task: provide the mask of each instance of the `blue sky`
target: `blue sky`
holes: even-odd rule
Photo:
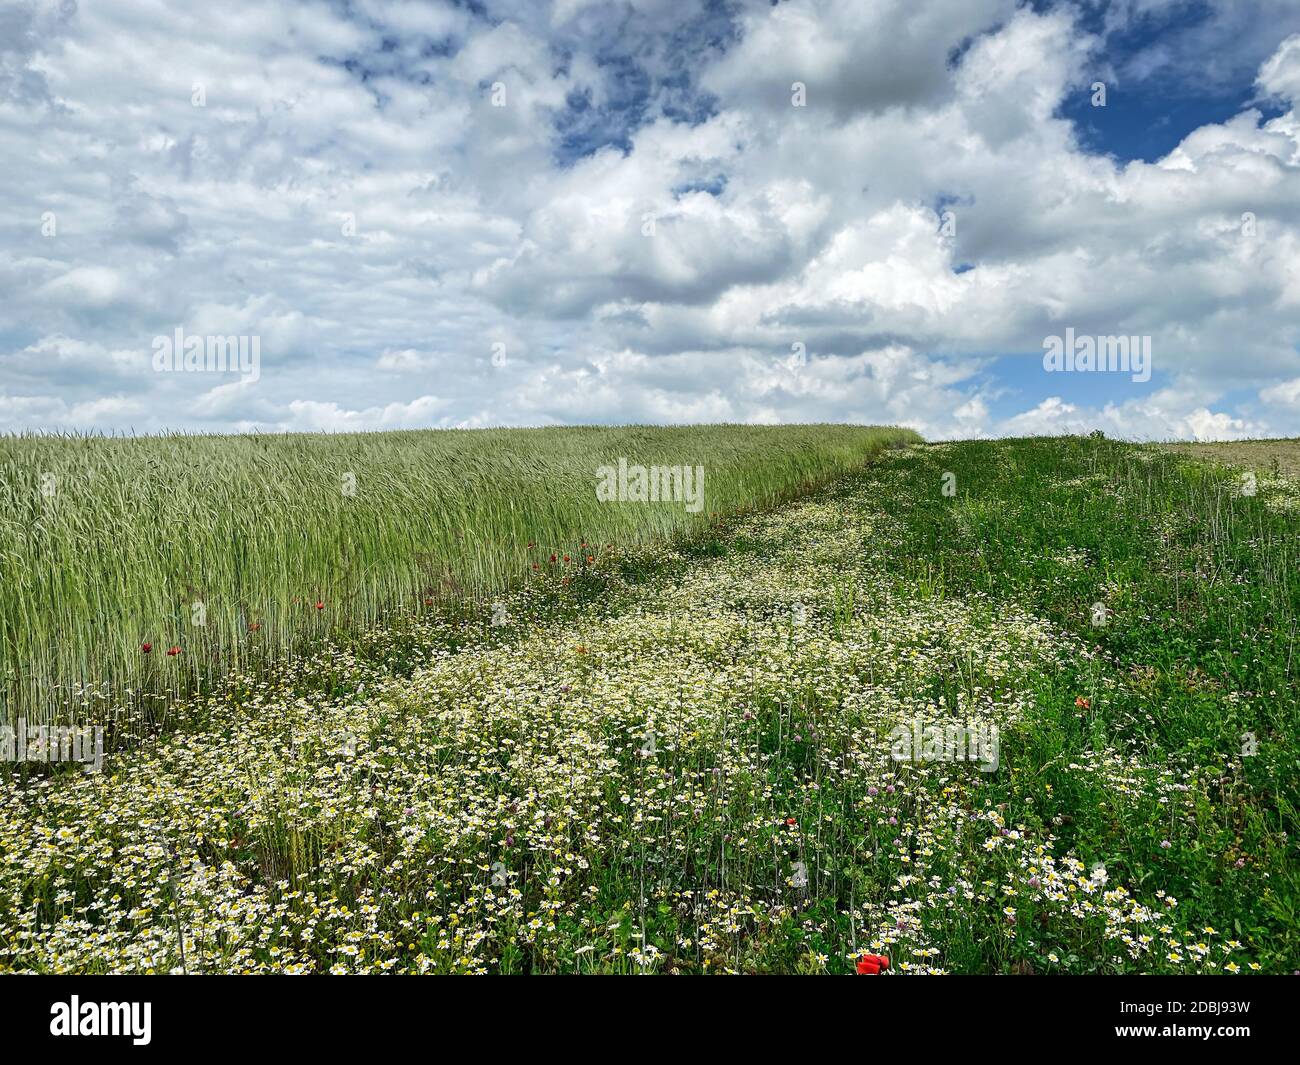
[[[1243,23],[1263,10],[1259,5],[1218,5],[1199,0],[1157,5],[1116,25],[1112,5],[1094,4],[1082,7],[1078,25],[1100,37],[1099,57],[1114,73],[1107,108],[1092,107],[1089,94],[1076,94],[1066,100],[1060,112],[1077,124],[1082,142],[1091,150],[1110,154],[1120,160],[1154,162],[1173,151],[1186,135],[1203,126],[1226,121],[1250,107],[1260,107],[1269,118],[1284,112],[1278,100],[1262,99],[1255,85],[1256,72],[1282,38],[1300,31],[1300,4],[1279,5],[1270,13],[1276,17],[1266,37],[1250,37],[1233,47],[1223,47],[1224,39],[1238,34]]]
[[[1135,439],[1300,435],[1300,5],[1291,0],[1035,0],[787,0],[772,2],[348,0],[194,5],[158,0],[19,0],[0,9],[0,248],[0,430],[159,431],[337,430],[571,423],[849,421],[907,423],[933,438],[1102,430]],[[1069,329],[1076,337],[1150,337],[1152,374],[1046,371],[1043,343]],[[179,328],[204,354],[179,370],[161,369],[157,351]],[[255,372],[204,359],[240,338],[258,352]]]

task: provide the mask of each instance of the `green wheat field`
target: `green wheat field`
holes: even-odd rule
[[[906,430],[840,426],[701,426],[421,432],[318,437],[0,438],[0,635],[8,760],[0,764],[0,972],[1101,974],[1290,972],[1300,966],[1299,495],[1290,444],[1206,454],[1078,437],[927,444]],[[599,501],[596,468],[618,462],[704,467],[704,505]],[[102,765],[14,756],[16,728],[102,725]]]
[[[130,689],[136,709],[164,704],[230,669],[259,667],[311,646],[333,630],[354,630],[397,610],[455,605],[519,584],[542,562],[549,572],[578,569],[609,542],[624,547],[688,532],[715,513],[768,504],[854,467],[885,443],[920,439],[908,432],[844,426],[714,427],[393,432],[348,435],[186,436],[143,438],[0,436],[0,693],[9,719],[57,720],[92,703],[113,705]],[[707,511],[691,514],[681,504],[603,505],[594,495],[595,468],[630,455],[643,464],[705,466]]]

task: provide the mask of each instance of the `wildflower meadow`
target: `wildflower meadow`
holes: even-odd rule
[[[716,470],[710,428],[684,435],[678,464],[703,465],[707,504],[695,521],[622,494],[599,503],[596,449],[650,466],[640,430],[581,447],[584,465],[520,494],[464,495],[512,517],[495,531],[441,518],[451,569],[493,552],[480,594],[442,595],[427,607],[418,581],[369,618],[312,630],[328,576],[323,548],[303,598],[302,640],[266,660],[227,657],[200,683],[143,717],[128,684],[108,681],[77,724],[108,724],[101,765],[47,759],[0,765],[0,971],[37,973],[1220,974],[1283,973],[1300,957],[1296,803],[1300,800],[1295,650],[1298,530],[1294,488],[1271,477],[1248,494],[1239,469],[1100,437],[925,444],[889,432],[751,431],[786,474],[755,480]],[[147,463],[194,447],[216,461],[218,444],[144,441],[10,443],[7,487],[36,488],[14,456],[46,447],[89,471],[98,446]],[[105,662],[149,636],[158,667],[180,636],[163,628],[115,634],[96,660],[90,625],[46,634],[79,641],[80,661]],[[102,574],[99,602],[114,603],[110,574],[127,571],[145,548],[122,534],[79,565]],[[293,528],[310,543],[325,543],[344,510],[306,503]],[[239,441],[238,448],[314,450],[319,468],[358,464],[320,443]],[[189,552],[195,573],[217,595],[234,562],[205,571],[208,549]],[[139,617],[141,597],[95,615],[101,627]],[[385,500],[417,490],[397,469],[384,484]],[[219,491],[200,534],[226,528]],[[530,437],[475,438],[513,455]],[[286,530],[269,558],[285,558],[296,542]]]

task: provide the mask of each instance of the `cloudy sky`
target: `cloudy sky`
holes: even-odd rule
[[[468,0],[221,0],[0,0],[0,430],[333,430],[571,423],[852,421],[909,424],[932,438],[1092,430],[1135,438],[1300,435],[1300,0],[762,0]],[[1064,333],[1151,337],[1152,374],[1045,371],[1044,340]],[[260,373],[158,372],[155,337],[258,337]]]

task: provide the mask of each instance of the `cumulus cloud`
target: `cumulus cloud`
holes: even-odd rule
[[[1261,67],[1257,82],[1262,91],[1270,95],[1279,97],[1293,104],[1300,102],[1300,33],[1289,37],[1279,46],[1277,50]]]
[[[1015,0],[972,0],[958,4],[920,4],[904,0],[883,0],[868,5],[851,0],[794,0],[770,7],[751,6],[741,18],[741,41],[706,72],[702,84],[718,95],[727,109],[762,109],[788,118],[794,82],[804,85],[817,105],[823,101],[839,117],[897,106],[930,106],[951,96],[954,90],[950,61],[952,53],[974,37],[993,28],[1015,11]]]
[[[1170,33],[1166,50],[1115,51],[1112,43],[1178,6],[1149,0],[1047,4],[994,0],[744,2],[739,4],[495,0],[479,7],[395,0],[133,7],[22,0],[0,14],[0,187],[7,205],[0,236],[0,427],[14,428],[364,429],[601,421],[894,421],[937,437],[1091,430],[1130,436],[1227,437],[1300,431],[1300,36],[1270,0],[1250,0],[1273,23],[1245,25],[1225,4],[1209,4],[1203,23]],[[1071,117],[1100,71],[1131,88],[1184,77],[1206,26],[1241,28],[1209,82],[1244,86],[1249,99],[1192,127],[1162,159],[1128,160],[1088,147]],[[1151,337],[1155,379],[1036,373],[1045,338],[1065,333]],[[199,336],[257,336],[261,375],[152,372],[151,342],[178,329]]]

